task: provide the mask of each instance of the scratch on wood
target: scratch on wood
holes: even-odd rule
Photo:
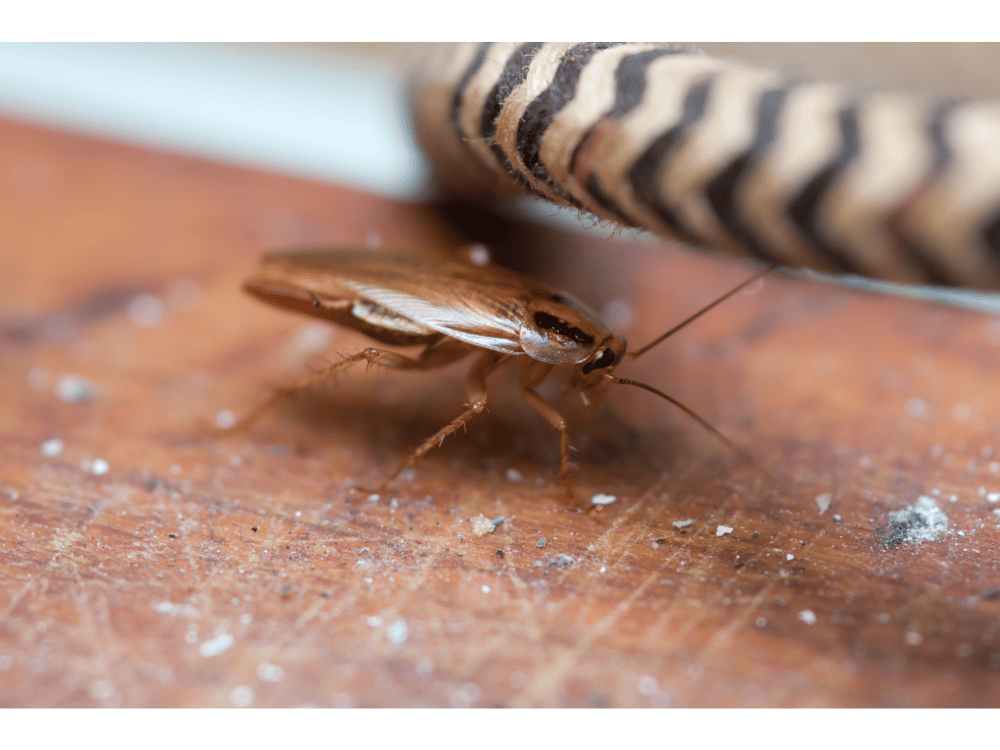
[[[596,640],[610,629],[615,623],[651,585],[660,578],[661,574],[659,569],[647,576],[633,592],[579,639],[576,647],[564,653],[548,668],[537,674],[524,690],[512,700],[513,707],[526,707],[536,705],[546,700],[550,700],[556,686],[566,675],[583,654],[590,649]]]

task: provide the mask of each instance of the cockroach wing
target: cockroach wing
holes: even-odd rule
[[[263,258],[260,276],[295,284],[322,299],[349,298],[367,300],[426,327],[474,346],[512,354],[523,354],[519,334],[529,301],[540,294],[553,295],[554,291],[534,281],[492,265],[480,267],[466,266],[459,263],[360,250],[315,249],[271,253]]]

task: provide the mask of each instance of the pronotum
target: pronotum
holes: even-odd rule
[[[894,281],[1000,289],[1000,105],[851,90],[832,84],[807,82],[708,56],[690,48],[663,44],[492,43],[434,46],[412,81],[411,102],[418,138],[445,183],[465,193],[511,195],[528,192],[623,225],[641,227],[666,237],[787,266],[857,274]]]

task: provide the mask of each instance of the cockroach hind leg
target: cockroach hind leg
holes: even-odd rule
[[[367,360],[366,368],[366,372],[370,371],[371,366],[379,363],[380,360],[384,358],[387,353],[381,350],[373,348],[367,348],[357,355]]]
[[[252,409],[242,417],[235,421],[232,425],[224,426],[213,424],[204,419],[201,420],[201,425],[206,434],[215,437],[230,437],[245,432],[269,410],[281,400],[292,396],[294,392],[284,389],[275,389],[270,396]]]
[[[568,468],[565,470],[561,470],[558,475],[563,485],[564,493],[567,503],[579,503],[578,498],[573,489],[573,472]]]
[[[363,360],[367,360],[371,364],[378,362],[382,353],[376,349],[366,349],[361,352],[346,356],[334,363],[309,373],[282,385],[273,386],[271,395],[232,425],[227,427],[209,426],[211,433],[220,436],[230,436],[245,431],[280,401],[293,397],[315,384],[329,379],[342,371]]]
[[[375,489],[371,489],[358,485],[351,486],[345,490],[349,493],[354,492],[376,500],[386,493],[387,488],[391,484],[392,480],[391,478],[384,481]]]

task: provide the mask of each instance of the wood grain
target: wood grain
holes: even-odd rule
[[[517,399],[513,373],[495,374],[490,411],[425,459],[377,502],[352,488],[377,484],[413,446],[460,411],[464,363],[430,374],[355,371],[271,414],[246,434],[221,440],[201,427],[223,408],[241,414],[264,396],[268,383],[297,375],[322,361],[323,328],[253,302],[238,287],[265,248],[375,244],[398,248],[458,246],[458,239],[433,212],[357,192],[78,137],[7,121],[0,123],[0,390],[0,706],[995,706],[1000,704],[998,529],[1000,503],[1000,323],[981,314],[850,291],[806,279],[770,278],[755,294],[739,296],[617,374],[650,382],[692,406],[755,456],[761,467],[746,465],[685,418],[648,394],[619,388],[586,420],[556,386],[548,392],[574,424],[577,502],[562,497],[556,434]],[[498,239],[498,250],[599,308],[611,303],[632,342],[642,344],[742,278],[748,269],[672,249],[530,228]],[[907,541],[889,517],[929,496],[947,517],[948,530],[932,541]],[[67,374],[89,382],[92,399],[67,403],[55,389]],[[326,356],[362,347],[365,339],[330,328]],[[617,498],[599,510],[588,507],[597,492]],[[477,537],[477,517],[504,521]]]

